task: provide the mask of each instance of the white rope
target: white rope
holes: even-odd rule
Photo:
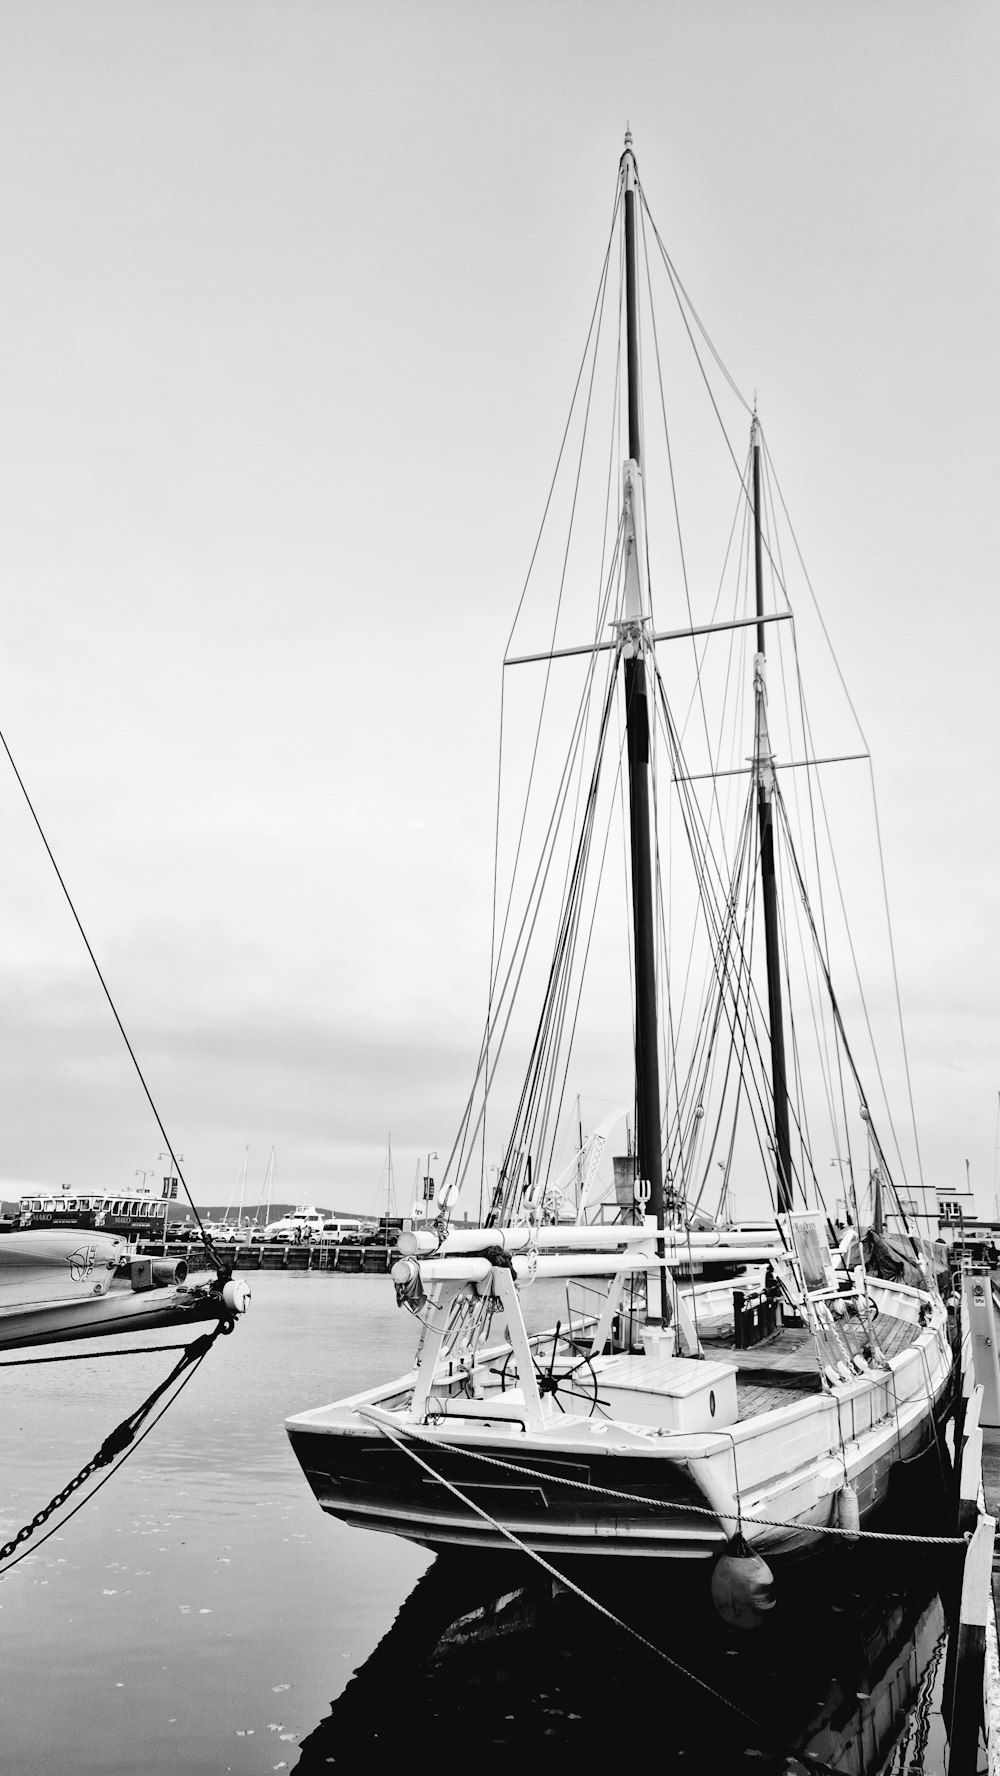
[[[766,1733],[766,1729],[760,1721],[681,1665],[629,1624],[615,1614],[525,1543],[514,1533],[426,1462],[385,1424],[378,1420],[372,1420],[391,1442],[449,1490],[460,1502],[472,1510],[522,1553],[532,1559],[551,1576],[617,1627],[623,1630],[714,1699],[720,1701],[758,1730]],[[371,1416],[360,1409],[365,1417]]]
[[[390,1441],[512,1544],[523,1555],[531,1559],[560,1584],[702,1691],[748,1723],[773,1746],[772,1734],[763,1722],[673,1658],[603,1604],[525,1543],[514,1533],[426,1462],[384,1423],[359,1408],[363,1416],[370,1418]],[[806,1749],[788,1754],[794,1759],[827,1776],[837,1776],[831,1767]]]
[[[537,1481],[556,1482],[633,1505],[646,1505],[662,1511],[669,1506],[671,1510],[726,1520],[727,1512],[674,1500],[667,1501],[596,1485],[560,1473],[539,1471],[486,1454],[467,1445],[462,1445],[458,1453]],[[926,1536],[858,1529],[844,1529],[834,1526],[807,1525],[811,1533],[844,1538],[853,1543],[860,1538],[889,1543],[966,1548],[968,1536]],[[787,1530],[794,1527],[786,1521],[767,1519],[744,1513],[737,1502],[736,1510],[743,1524]],[[401,1435],[445,1448],[433,1432],[408,1424]],[[375,1412],[360,1406],[355,1408],[357,1414],[381,1430],[393,1441],[397,1441],[396,1435]],[[446,1487],[456,1490],[442,1475],[431,1469]],[[479,1506],[467,1500],[474,1510],[486,1516]],[[511,1533],[498,1524],[501,1534]]]

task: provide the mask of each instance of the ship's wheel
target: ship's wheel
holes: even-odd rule
[[[541,1343],[535,1346],[533,1361],[539,1396],[551,1395],[560,1411],[565,1413],[567,1409],[559,1397],[561,1393],[589,1402],[588,1418],[602,1405],[598,1398],[598,1378],[589,1355],[580,1353],[573,1339],[561,1336],[561,1322],[557,1322],[552,1337],[547,1367],[541,1359]],[[514,1353],[509,1351],[499,1371],[501,1392],[505,1392],[508,1375],[514,1380],[518,1377],[516,1367],[511,1371],[510,1367]]]

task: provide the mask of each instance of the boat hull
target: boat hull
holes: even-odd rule
[[[411,1455],[378,1433],[346,1436],[288,1427],[293,1449],[322,1509],[351,1525],[394,1533],[437,1550],[458,1547],[511,1551],[516,1541],[536,1552],[574,1556],[668,1555],[692,1558],[716,1554],[727,1537],[703,1494],[675,1463],[619,1459],[608,1465],[565,1451],[556,1456],[533,1448],[508,1451],[510,1462],[530,1473],[488,1468],[477,1453],[460,1445],[411,1446],[428,1466],[417,1471]],[[593,1485],[654,1499],[652,1504],[609,1499],[595,1507]],[[684,1504],[706,1512],[703,1518],[682,1511]]]
[[[548,1557],[714,1559],[740,1526],[758,1551],[769,1556],[801,1553],[815,1546],[837,1519],[838,1499],[845,1477],[843,1456],[827,1447],[768,1487],[766,1499],[741,1493],[742,1526],[724,1477],[731,1464],[715,1439],[657,1440],[607,1427],[629,1446],[596,1448],[588,1420],[575,1424],[556,1448],[551,1440],[518,1433],[496,1440],[479,1433],[407,1434],[405,1423],[379,1429],[345,1404],[290,1419],[286,1427],[295,1453],[322,1509],[349,1525],[392,1533],[437,1550],[460,1548],[508,1552],[517,1545]],[[852,1452],[846,1475],[857,1495],[862,1526],[892,1508],[895,1485],[924,1451],[931,1452],[935,1476],[950,1388],[943,1383],[930,1409],[873,1428]],[[786,1409],[770,1432],[761,1420],[757,1431],[776,1440],[809,1431],[808,1408]]]

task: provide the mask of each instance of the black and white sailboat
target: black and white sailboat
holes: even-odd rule
[[[650,268],[665,270],[691,345],[707,339],[651,221],[628,136],[578,402],[589,417],[608,396],[613,437],[604,506],[580,454],[570,474],[571,541],[555,555],[559,614],[581,574],[577,531],[591,518],[597,533],[592,639],[565,646],[554,618],[542,649],[509,653],[505,664],[544,672],[543,715],[568,715],[548,818],[521,818],[508,912],[496,943],[491,1003],[475,1080],[437,1200],[438,1219],[403,1235],[393,1275],[399,1301],[419,1318],[419,1351],[411,1374],[288,1420],[290,1441],[322,1507],[343,1520],[438,1546],[516,1547],[560,1555],[714,1556],[738,1530],[757,1552],[800,1550],[832,1527],[864,1525],[886,1500],[892,1472],[937,1438],[953,1370],[946,1311],[916,1218],[860,983],[839,992],[833,981],[858,952],[833,931],[846,880],[836,853],[827,854],[828,809],[819,736],[805,705],[774,482],[754,405],[745,460],[722,429],[722,471],[737,500],[716,603],[695,621],[697,593],[679,537],[665,574],[663,537],[646,510],[678,510],[679,486]],[[590,1008],[606,1041],[613,1027],[607,981],[593,1002],[584,987],[609,927],[596,884],[612,870],[615,809],[622,808],[631,1001],[618,1048],[635,1082],[635,1202],[609,1215],[590,1171],[572,1222],[557,1183],[569,1067]],[[506,1117],[503,1155],[485,1227],[458,1225],[455,1206],[479,1200],[488,1110]],[[699,1314],[698,1273],[707,1264],[767,1267],[764,1289],[734,1278],[725,1316]],[[505,1071],[522,1032],[517,1007],[531,988],[530,953],[549,919],[550,937],[516,1087]],[[718,1172],[744,1203],[758,1197],[767,1215],[741,1229],[703,1214]],[[655,581],[688,594],[688,623],[658,631],[650,592]],[[529,1333],[525,1305],[545,1282],[560,1292],[550,1332]],[[875,1192],[896,1218],[872,1241],[865,1226]],[[532,833],[541,841],[520,901],[518,871]],[[647,453],[643,415],[664,414],[661,442]],[[567,705],[560,673],[584,674],[579,704]],[[791,692],[768,690],[772,663],[790,672]],[[542,788],[541,745],[532,745],[529,791]],[[599,368],[600,341],[611,334],[610,372]],[[710,388],[715,351],[696,364]],[[823,1202],[832,1160],[837,1202]],[[680,852],[694,865],[681,887]]]

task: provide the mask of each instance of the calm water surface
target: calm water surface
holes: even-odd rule
[[[487,1768],[578,1769],[588,1754],[619,1751],[656,1696],[662,1770],[796,1771],[807,1767],[786,1754],[805,1745],[839,1771],[880,1769],[889,1724],[910,1720],[893,1771],[941,1769],[940,1726],[932,1705],[943,1662],[942,1617],[933,1576],[822,1567],[789,1586],[759,1637],[726,1632],[706,1605],[704,1585],[686,1588],[672,1576],[657,1595],[630,1570],[605,1575],[602,1595],[675,1659],[672,1666],[623,1638],[568,1591],[514,1561],[438,1560],[404,1541],[346,1528],[320,1512],[291,1454],[283,1417],[410,1368],[417,1330],[382,1277],[257,1273],[247,1318],[213,1350],[162,1422],[91,1503],[0,1583],[0,1732],[4,1772],[236,1772],[375,1769],[410,1753],[418,1715]],[[170,1370],[172,1355],[0,1370],[0,1540],[15,1531],[93,1455],[107,1433]],[[690,1672],[745,1710],[742,1716],[691,1681]]]

